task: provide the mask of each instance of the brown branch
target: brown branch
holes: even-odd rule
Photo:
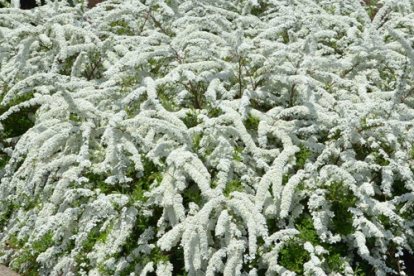
[[[340,157],[340,153],[344,151],[344,147],[342,144],[341,149],[336,159],[334,164],[337,165],[339,161]]]
[[[160,21],[159,23],[151,13],[151,10],[149,14],[149,15],[152,20],[153,20],[157,27],[159,27],[164,34],[168,36],[169,36],[165,29],[164,29],[160,23]]]
[[[148,20],[150,16],[151,10],[148,10],[147,15],[145,18],[145,20],[141,28],[141,33],[142,33],[146,24],[146,23]]]
[[[254,81],[251,74],[250,73],[250,72],[244,64],[243,65],[244,69],[245,67],[246,73],[250,79],[250,80],[252,87],[253,90],[256,90],[257,86],[257,83],[255,82]]]
[[[357,63],[353,65],[350,69],[346,70],[341,74],[341,78],[343,78],[355,69],[360,63],[358,61]]]
[[[296,83],[292,85],[290,95],[289,106],[291,107],[293,106],[293,102],[295,94],[295,89]]]
[[[162,32],[163,33],[168,36],[170,35],[166,32],[166,31],[161,25],[155,18],[151,13],[151,12],[149,9],[148,15],[154,22],[156,26],[160,28]],[[182,59],[177,50],[170,46],[171,49],[175,52],[177,60],[181,64],[183,63]]]
[[[387,20],[386,20],[389,15],[392,11],[392,10],[390,7],[382,17],[381,19],[382,21],[380,25],[377,27],[379,28],[383,26],[386,21],[387,23]]]
[[[374,177],[372,177],[370,181],[369,182],[369,183],[373,183],[374,179],[375,181],[379,175],[379,172],[374,172],[376,173]]]
[[[191,81],[187,82],[190,86],[191,90],[190,90],[195,97],[195,105],[196,109],[201,109],[201,105],[199,100],[199,96],[198,89],[196,89]],[[161,25],[155,18],[151,13],[149,10],[148,16],[154,21],[154,22],[156,26],[160,28],[163,33],[168,36],[170,35],[166,32],[166,31]],[[170,48],[174,51],[177,61],[178,59],[179,64],[183,64],[184,63],[182,58],[178,52],[177,50],[170,46]]]
[[[92,62],[91,66],[91,70],[89,74],[87,75],[87,79],[90,80],[91,80],[94,75],[95,70],[96,70],[101,62],[101,58],[99,56],[99,58],[96,62]]]
[[[414,88],[412,88],[406,95],[404,92],[402,99],[401,98],[400,103],[404,103],[404,102],[407,98],[407,97],[411,96],[414,92]]]
[[[241,72],[241,57],[239,57],[238,64],[238,74],[239,90],[239,96],[241,99],[242,95],[242,87]]]
[[[199,101],[199,93],[198,89],[194,88],[194,86],[190,80],[189,83],[189,84],[191,88],[191,91],[195,98],[195,108],[197,109],[201,109],[201,105]]]

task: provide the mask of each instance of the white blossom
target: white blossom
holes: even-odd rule
[[[0,8],[0,241],[0,261],[11,265],[22,274],[61,275],[170,275],[184,271],[189,275],[297,275],[289,264],[292,245],[310,258],[295,260],[304,275],[353,275],[360,257],[365,261],[364,268],[378,275],[396,274],[391,259],[412,251],[414,190],[413,162],[414,126],[414,96],[413,4],[409,0],[357,1],[318,1],[150,0],[106,0],[90,10],[86,6],[88,1],[49,1],[33,10],[18,10],[19,1],[12,1],[13,8]],[[339,256],[341,266],[330,266],[330,260]],[[24,261],[28,254],[40,267]],[[401,263],[399,274],[408,273]]]

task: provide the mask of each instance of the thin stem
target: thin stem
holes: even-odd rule
[[[406,94],[404,94],[400,102],[400,103],[404,103],[404,102],[407,98],[408,97],[414,93],[414,88],[412,89]]]
[[[154,22],[156,26],[160,28],[161,32],[168,36],[170,35],[166,32],[166,31],[161,25],[155,18],[151,13],[151,11],[150,10],[148,14],[149,16]],[[177,50],[175,50],[172,46],[171,49],[175,52],[176,56],[177,59],[180,64],[184,63],[183,62],[182,59]]]
[[[238,73],[239,89],[239,96],[241,99],[242,95],[242,85],[241,74],[241,70],[242,64],[241,57],[239,57],[238,64]]]
[[[341,74],[341,78],[343,78],[355,69],[360,63],[358,62],[349,69],[345,71]]]
[[[141,28],[141,33],[142,33],[146,24],[146,23],[150,17],[151,10],[148,10],[147,14],[145,18],[145,20]]]
[[[256,90],[257,86],[255,82],[254,82],[251,74],[250,73],[250,72],[244,64],[243,65],[244,69],[245,67],[246,73],[248,76],[249,76],[253,91],[254,90]]]
[[[199,97],[198,88],[196,90],[190,80],[189,83],[189,84],[191,88],[192,94],[194,95],[195,99],[195,108],[197,109],[201,109],[201,105],[199,101]]]
[[[94,77],[95,68],[96,70],[101,62],[101,57],[99,57],[96,61],[92,62],[91,63],[91,70],[89,73],[88,72],[87,79],[90,80]],[[90,57],[90,59],[93,59],[93,57]]]
[[[169,36],[167,32],[166,31],[162,26],[155,18],[151,13],[151,10],[149,13],[150,18],[153,20],[157,27],[159,27],[162,32],[168,36]]]
[[[295,88],[296,84],[297,83],[293,84],[291,88],[290,95],[289,106],[292,107],[293,105],[294,98],[295,94]]]

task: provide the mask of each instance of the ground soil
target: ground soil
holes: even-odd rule
[[[0,276],[18,276],[20,275],[10,269],[3,265],[0,265]]]

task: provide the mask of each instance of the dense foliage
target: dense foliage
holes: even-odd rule
[[[358,1],[351,0],[109,0],[88,11],[86,1],[77,1],[73,7],[66,2],[46,0],[46,5],[32,10],[0,8],[0,261],[24,275],[376,275],[405,275],[407,258],[414,250],[414,49],[414,2],[409,0]]]

